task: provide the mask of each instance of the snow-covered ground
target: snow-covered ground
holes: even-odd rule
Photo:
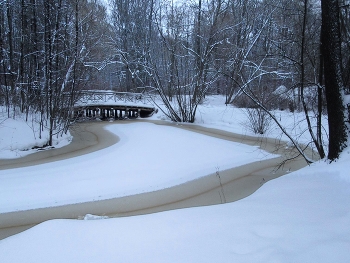
[[[323,161],[269,182],[252,195],[237,202],[220,205],[177,210],[147,215],[112,219],[101,218],[88,215],[85,220],[51,220],[19,234],[0,241],[0,262],[58,262],[262,262],[350,262],[350,176],[347,169],[350,159],[350,149],[345,151],[339,161],[329,164]],[[101,198],[110,196],[108,184],[114,184],[112,188],[117,187],[114,178],[95,173],[107,165],[98,162],[99,158],[109,158],[113,151],[123,150],[130,154],[140,149],[155,155],[149,161],[152,165],[142,164],[137,172],[149,174],[134,178],[123,176],[116,179],[127,194],[164,187],[216,171],[216,167],[224,168],[264,158],[265,154],[253,147],[233,145],[229,143],[169,127],[161,127],[146,123],[139,127],[137,123],[109,126],[110,131],[117,133],[121,140],[117,145],[98,152],[93,157],[97,159],[93,169],[84,169],[84,159],[79,157],[69,160],[57,162],[49,169],[47,165],[0,171],[0,208],[5,211],[48,205],[56,194],[68,202],[87,196],[86,187],[106,189]],[[247,134],[251,132],[244,127],[245,116],[242,110],[222,105],[219,97],[214,97],[199,108],[197,124]],[[288,127],[294,120],[300,120],[302,115],[279,112],[281,121]],[[147,135],[154,134],[155,138],[150,141],[138,138],[136,130],[142,128]],[[122,172],[127,173],[134,159],[121,156],[123,163],[129,164]],[[301,121],[298,128],[290,131],[299,136],[306,127]],[[63,187],[69,186],[77,193],[67,198]],[[212,163],[208,163],[208,154],[213,151],[219,156]],[[268,137],[282,136],[272,125]],[[181,158],[193,160],[197,162],[186,165]],[[159,113],[151,118],[160,119],[164,118]],[[236,163],[232,161],[238,155],[242,157]],[[80,169],[72,163],[82,163]],[[185,142],[180,148],[178,139]],[[7,187],[14,187],[11,194]],[[45,195],[36,194],[40,189]],[[22,191],[27,192],[25,201]],[[36,197],[30,200],[32,192]],[[305,142],[307,136],[299,140]],[[43,190],[43,182],[48,189]],[[190,147],[183,150],[184,145]]]
[[[241,134],[256,136],[251,130],[251,126],[245,109],[237,108],[230,105],[226,106],[223,102],[224,100],[223,96],[214,96],[208,97],[202,105],[199,105],[196,117],[196,124],[228,131]],[[311,138],[307,128],[307,124],[305,118],[304,113],[296,112],[292,113],[287,111],[274,110],[273,113],[276,118],[291,136],[299,143],[309,143]],[[271,120],[267,131],[263,136],[274,138],[280,138],[285,141],[288,141],[288,137],[283,134],[278,126]],[[322,122],[323,131],[327,134],[328,126],[327,117],[323,115]],[[314,118],[314,114],[310,111],[310,120],[315,132],[316,132],[316,118]]]
[[[24,118],[18,115],[15,120],[11,118],[7,118],[5,113],[0,112],[0,159],[6,159],[19,158],[38,151],[33,147],[42,147],[46,145],[49,139],[49,134],[47,130],[45,130],[40,133],[39,129],[39,125],[34,120],[26,122]],[[71,136],[68,131],[68,133],[61,136],[53,136],[53,145],[58,148],[67,145],[71,140]]]
[[[34,166],[0,171],[0,213],[21,210],[62,205],[73,203],[105,199],[161,189],[189,181],[208,174],[215,173],[217,169],[223,170],[248,163],[254,160],[260,160],[273,157],[275,155],[264,153],[255,147],[222,140],[172,127],[160,126],[150,123],[126,123],[107,126],[108,130],[119,136],[120,141],[116,144],[102,150],[66,160]]]

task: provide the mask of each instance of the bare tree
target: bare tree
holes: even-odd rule
[[[53,136],[66,132],[70,124],[68,113],[74,102],[74,92],[80,86],[85,73],[82,60],[90,51],[92,44],[88,43],[94,33],[88,25],[93,23],[88,14],[92,11],[83,9],[89,5],[95,11],[100,6],[96,1],[79,0],[71,1],[61,0],[57,1],[29,0],[0,1],[1,42],[0,61],[0,74],[2,83],[0,96],[5,98],[1,103],[7,107],[8,116],[15,117],[15,113],[19,110],[26,115],[39,113],[39,121],[42,130],[46,127],[50,133],[48,144],[52,144]]]
[[[156,87],[160,95],[167,110],[167,114],[173,121],[194,122],[197,108],[205,96],[208,90],[214,82],[218,74],[217,70],[214,69],[213,64],[215,57],[215,53],[224,40],[224,36],[221,32],[225,15],[225,7],[222,1],[212,1],[205,2],[199,1],[198,3],[178,5],[171,4],[169,9],[167,6],[160,6],[155,15],[155,21],[160,37],[161,45],[155,45],[156,48],[160,47],[163,52],[161,58],[158,54],[160,49],[154,49],[148,55],[149,62],[147,69],[152,80],[152,84]]]
[[[112,18],[114,35],[111,40],[115,55],[114,56],[115,64],[119,72],[120,82],[119,90],[128,91],[135,89],[137,86],[142,85],[147,81],[147,76],[143,70],[143,67],[150,43],[153,29],[152,25],[154,0],[141,1],[135,0],[112,0]]]
[[[344,91],[343,79],[341,74],[342,72],[341,48],[340,35],[339,4],[337,0],[321,0],[322,12],[322,47],[324,62],[324,71],[327,105],[329,128],[329,142],[328,159],[333,160],[337,159],[342,150],[345,148],[347,141],[346,113],[342,95]]]

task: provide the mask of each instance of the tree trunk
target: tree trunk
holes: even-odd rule
[[[318,140],[318,138],[314,133],[308,112],[308,109],[306,104],[304,95],[305,85],[304,86],[305,78],[305,63],[304,59],[305,59],[304,55],[305,51],[305,39],[308,11],[308,0],[304,0],[304,8],[302,29],[301,42],[301,47],[300,68],[301,73],[300,88],[300,95],[301,105],[304,111],[307,123],[309,133],[310,133],[312,141],[314,144],[321,159],[322,159],[326,156],[325,155],[322,144],[322,140]],[[320,121],[316,124],[321,125]],[[319,96],[318,99],[320,99]],[[321,136],[321,134],[318,135]],[[300,105],[300,100],[299,103]]]
[[[342,96],[343,90],[343,84],[341,72],[341,50],[340,35],[339,12],[339,7],[338,0],[321,0],[322,14],[322,48],[324,59],[325,90],[327,103],[329,130],[329,147],[328,158],[332,161],[338,158],[342,150],[346,147],[347,135],[347,131],[345,121],[345,109]]]

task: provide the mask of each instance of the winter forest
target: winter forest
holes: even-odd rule
[[[277,109],[304,112],[314,147],[321,158],[336,159],[346,144],[348,116],[348,106],[345,95],[350,93],[350,0],[202,0],[192,1],[156,0],[110,0],[106,2],[95,0],[6,0],[0,2],[0,103],[9,118],[15,118],[19,114],[27,116],[35,114],[40,125],[49,129],[51,135],[66,132],[71,124],[68,114],[69,108],[73,106],[80,91],[105,89],[131,92],[142,86],[157,94],[165,106],[164,113],[173,122],[194,122],[198,106],[206,96],[213,94],[225,95],[226,104],[249,109],[252,118],[258,122],[256,133],[264,133],[264,121],[268,118],[278,122],[272,111]],[[329,131],[322,130],[321,116],[328,114]],[[317,129],[312,129],[310,118],[316,118]],[[304,150],[290,137],[301,154]],[[329,140],[328,149],[324,149],[323,140]]]
[[[240,262],[309,262],[313,263],[350,262],[350,175],[349,171],[350,149],[350,0],[0,0],[0,257],[2,263],[145,262]]]

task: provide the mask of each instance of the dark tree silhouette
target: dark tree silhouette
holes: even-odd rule
[[[342,79],[341,58],[340,26],[339,19],[339,7],[338,0],[321,0],[322,14],[322,49],[324,60],[324,67],[325,89],[327,104],[329,128],[329,147],[328,158],[332,161],[338,158],[341,151],[345,148],[347,139],[347,128],[345,122],[345,108],[343,101],[342,94],[344,87]]]

